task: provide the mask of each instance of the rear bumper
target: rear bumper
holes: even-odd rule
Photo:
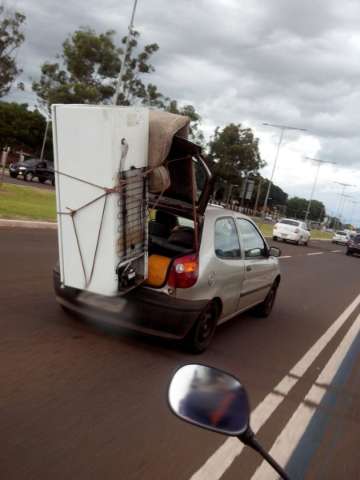
[[[54,287],[57,301],[73,312],[96,321],[114,325],[147,334],[176,339],[181,339],[185,337],[208,302],[204,300],[198,301],[191,301],[174,298],[163,293],[140,287],[123,296],[109,297],[61,286],[59,273],[54,269],[53,276]]]
[[[286,233],[278,232],[274,232],[273,235],[274,236],[280,239],[292,241],[299,241],[301,237],[302,236],[298,234]]]

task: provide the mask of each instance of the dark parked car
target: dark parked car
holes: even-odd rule
[[[26,181],[31,181],[35,178],[38,178],[39,182],[43,183],[48,179],[54,186],[54,171],[53,164],[47,161],[34,158],[29,158],[22,162],[18,162],[10,164],[9,168],[10,176],[13,178],[22,177]]]
[[[360,235],[352,235],[349,240],[347,244],[347,248],[346,253],[348,255],[353,255],[354,253],[359,254],[360,254]]]
[[[36,167],[41,161],[35,158],[30,158],[21,162],[17,162],[10,164],[9,169],[10,176],[13,178],[22,177],[24,180],[29,181],[33,179]]]

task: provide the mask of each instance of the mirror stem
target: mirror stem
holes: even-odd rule
[[[239,440],[256,451],[275,469],[282,479],[287,480],[291,480],[281,466],[274,460],[268,452],[264,450],[262,446],[258,443],[252,430],[249,428],[245,433],[238,436]]]

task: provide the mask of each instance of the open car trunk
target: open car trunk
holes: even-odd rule
[[[153,210],[151,219],[149,223],[149,256],[147,285],[158,288],[164,285],[173,260],[193,253],[197,253],[199,248],[201,228],[204,214],[211,192],[212,184],[210,172],[201,155],[201,148],[185,139],[174,136],[169,154],[164,164],[169,173],[170,185],[166,190],[157,194],[150,194],[149,205]]]

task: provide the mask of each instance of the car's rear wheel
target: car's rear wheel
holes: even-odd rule
[[[46,179],[47,178],[39,177],[39,179],[38,179],[40,183],[43,183],[41,184],[45,183]]]
[[[255,307],[254,310],[255,315],[259,317],[264,317],[264,318],[269,316],[273,308],[274,303],[276,298],[279,281],[275,280],[268,294],[263,302]]]
[[[210,303],[201,313],[198,318],[196,322],[187,336],[185,342],[187,349],[193,353],[198,354],[203,352],[207,349],[210,344],[214,334],[216,328],[219,312],[217,307],[215,303]]]
[[[351,251],[347,249],[346,254],[346,255],[351,256],[352,255],[352,251]]]
[[[12,172],[10,174],[11,179],[12,178],[17,178],[17,174]]]
[[[27,172],[24,176],[24,180],[30,182],[33,180],[33,173],[31,172]]]
[[[273,236],[273,241],[277,241],[278,240],[277,236]]]

